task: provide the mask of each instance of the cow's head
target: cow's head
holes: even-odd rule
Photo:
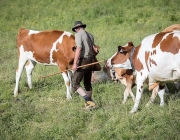
[[[132,42],[128,42],[126,45],[122,46],[118,46],[118,52],[115,54],[114,55],[111,59],[112,60],[108,63],[111,63],[112,66],[115,67],[126,69],[132,69],[130,60],[131,58],[129,57],[132,57],[131,54],[134,47],[133,43]]]
[[[103,80],[107,79],[111,79],[115,81],[115,82],[119,82],[118,81],[116,78],[115,71],[113,67],[109,67],[107,64],[107,60],[106,60],[103,67],[103,71],[102,78]]]

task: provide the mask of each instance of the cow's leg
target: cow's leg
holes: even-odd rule
[[[72,71],[68,71],[68,75],[70,83],[70,92],[72,92],[72,78],[73,74]]]
[[[137,111],[139,104],[142,94],[143,90],[143,81],[142,80],[138,80],[136,92],[136,97],[134,105],[131,111],[129,112],[131,113],[135,113]],[[137,79],[138,79],[138,78],[137,77]]]
[[[26,69],[27,79],[28,85],[31,90],[32,87],[32,72],[36,64],[36,62],[31,60],[29,60],[25,67]]]
[[[133,85],[130,85],[126,86],[126,88],[124,92],[124,98],[122,104],[126,104],[125,103],[129,95],[130,94],[133,100],[134,103],[135,101],[135,97],[133,93],[131,88],[132,86]]]
[[[176,88],[178,91],[180,87],[180,83],[178,82],[174,82]]]
[[[127,82],[131,84],[128,84],[128,91],[132,98],[133,102],[135,102],[135,97],[132,91],[133,85],[134,84],[135,84],[134,76],[132,75],[130,76],[130,80],[131,81]]]
[[[126,85],[126,88],[124,92],[124,96],[122,104],[126,104],[125,103],[128,97],[128,89]]]
[[[66,87],[67,90],[66,97],[68,100],[71,99],[72,99],[71,92],[70,93],[71,89],[70,87],[71,83],[71,79],[70,81],[68,74],[65,72],[62,73],[62,74]]]
[[[16,82],[14,92],[14,96],[15,98],[18,94],[18,90],[19,82],[23,69],[25,64],[27,60],[28,59],[20,58],[22,57],[19,58],[18,67],[16,71]]]
[[[130,89],[129,92],[132,98],[133,102],[135,102],[135,97],[132,91],[132,89]]]
[[[164,85],[162,86],[160,85],[159,87],[158,94],[160,98],[160,106],[164,106],[165,102],[164,101],[165,87]]]
[[[153,89],[151,97],[150,98],[150,99],[146,105],[146,107],[150,106],[150,104],[152,104],[154,102],[155,98],[156,97],[158,92],[159,86],[157,86]]]
[[[134,81],[134,76],[132,75],[127,76],[129,77],[122,78],[125,80],[121,80],[122,84],[123,82],[126,87],[126,89],[124,93],[124,98],[123,103],[125,103],[127,99],[127,98],[129,95],[130,94],[133,100],[134,103],[135,101],[135,97],[132,91],[132,89]]]
[[[168,93],[169,93],[169,90],[166,84],[165,87],[165,92]]]

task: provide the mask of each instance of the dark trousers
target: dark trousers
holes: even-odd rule
[[[72,90],[75,91],[80,87],[81,87],[80,84],[81,81],[83,80],[84,87],[86,91],[91,91],[92,89],[91,81],[92,73],[92,66],[86,66],[88,67],[79,68],[74,72],[72,80]],[[91,60],[80,60],[80,62],[79,66],[82,65],[84,65],[89,64],[93,62],[92,58]]]

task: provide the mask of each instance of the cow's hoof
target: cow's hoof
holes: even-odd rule
[[[148,107],[153,104],[152,103],[150,100],[145,106],[146,107]]]
[[[15,92],[14,97],[17,97],[18,95],[18,93],[16,93]]]
[[[66,99],[69,101],[70,100],[72,100],[72,97],[67,97]]]
[[[166,105],[164,103],[160,103],[161,108],[162,107]]]
[[[133,108],[130,112],[132,114],[136,113],[137,110]]]
[[[126,101],[123,101],[122,104],[124,105]]]

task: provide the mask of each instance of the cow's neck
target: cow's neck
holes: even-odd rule
[[[137,71],[139,71],[143,69],[143,65],[138,57],[139,50],[141,47],[141,45],[140,45],[136,47],[135,46],[134,53],[132,56],[132,63],[134,67],[134,72]],[[130,55],[129,58],[130,60]],[[132,51],[132,50],[131,49],[131,51]]]
[[[133,71],[135,71],[134,65],[133,62],[133,57],[135,49],[135,47],[133,47],[130,53],[130,60],[131,66]]]

